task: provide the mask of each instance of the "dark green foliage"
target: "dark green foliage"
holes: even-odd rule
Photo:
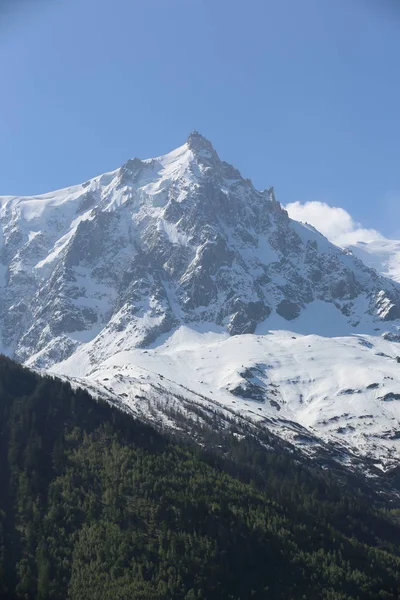
[[[330,600],[398,598],[400,587],[400,528],[396,514],[377,507],[359,492],[345,492],[331,476],[309,470],[282,454],[264,451],[252,440],[230,439],[229,460],[174,443],[148,427],[60,381],[38,376],[0,357],[0,598],[50,600],[206,600],[323,599]]]

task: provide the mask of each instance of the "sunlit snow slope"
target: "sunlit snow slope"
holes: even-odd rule
[[[369,242],[360,242],[348,248],[368,266],[375,269],[379,273],[400,283],[400,242],[397,240],[381,239]]]
[[[100,364],[92,365],[84,348],[65,362],[54,367],[55,372],[61,374],[68,373],[79,379],[88,379],[94,386],[98,384],[106,390],[123,398],[125,403],[137,414],[148,416],[153,413],[155,420],[163,420],[163,410],[171,400],[168,394],[185,396],[191,401],[207,405],[209,401],[217,402],[232,413],[260,422],[291,442],[303,441],[304,432],[290,426],[290,422],[295,422],[322,439],[344,445],[352,451],[374,457],[377,465],[394,464],[400,449],[399,430],[400,410],[399,361],[400,345],[376,336],[355,335],[350,337],[329,338],[313,334],[301,335],[279,330],[262,335],[229,336],[225,333],[204,332],[183,326],[150,348],[120,352]]]

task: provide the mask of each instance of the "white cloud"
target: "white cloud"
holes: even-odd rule
[[[369,242],[386,239],[379,232],[373,229],[366,229],[356,222],[346,210],[338,207],[332,207],[323,202],[311,201],[303,204],[299,202],[290,203],[285,207],[288,212],[290,217],[296,220],[311,224],[313,226],[335,244],[343,247],[355,244],[358,242]]]

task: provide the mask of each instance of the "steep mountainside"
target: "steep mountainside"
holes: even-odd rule
[[[389,465],[398,455],[397,364],[400,317],[400,285],[369,268],[350,252],[336,247],[313,228],[291,220],[275,199],[273,189],[260,192],[234,168],[220,159],[209,141],[194,132],[183,146],[165,156],[147,160],[133,159],[117,170],[70,188],[35,198],[0,198],[0,324],[2,352],[30,365],[78,378],[81,382],[125,403],[139,414],[176,426],[174,419],[165,417],[165,410],[145,410],[142,405],[170,393],[182,403],[210,403],[248,420],[266,418],[265,424],[296,441],[309,439],[309,449],[323,442],[335,442]],[[103,386],[111,374],[119,376],[119,384]],[[145,377],[152,388],[145,393],[140,385]],[[122,366],[130,373],[125,380]]]
[[[332,472],[308,467],[289,453],[266,449],[251,436],[239,439],[233,434],[218,437],[218,454],[179,444],[84,393],[56,380],[41,377],[0,356],[0,597],[5,600],[240,600],[301,600],[305,598],[327,600],[398,599],[400,591],[400,561],[398,512],[380,497],[351,485],[352,475],[344,485]]]

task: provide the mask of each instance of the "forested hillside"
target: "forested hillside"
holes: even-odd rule
[[[248,467],[176,442],[111,407],[58,380],[43,378],[1,357],[0,366],[0,594],[3,599],[153,600],[342,599],[398,599],[400,592],[400,527],[396,511],[376,505],[362,492],[346,490],[331,476],[306,469],[288,456],[271,451],[251,453],[252,440],[231,438],[232,455],[252,457]]]

